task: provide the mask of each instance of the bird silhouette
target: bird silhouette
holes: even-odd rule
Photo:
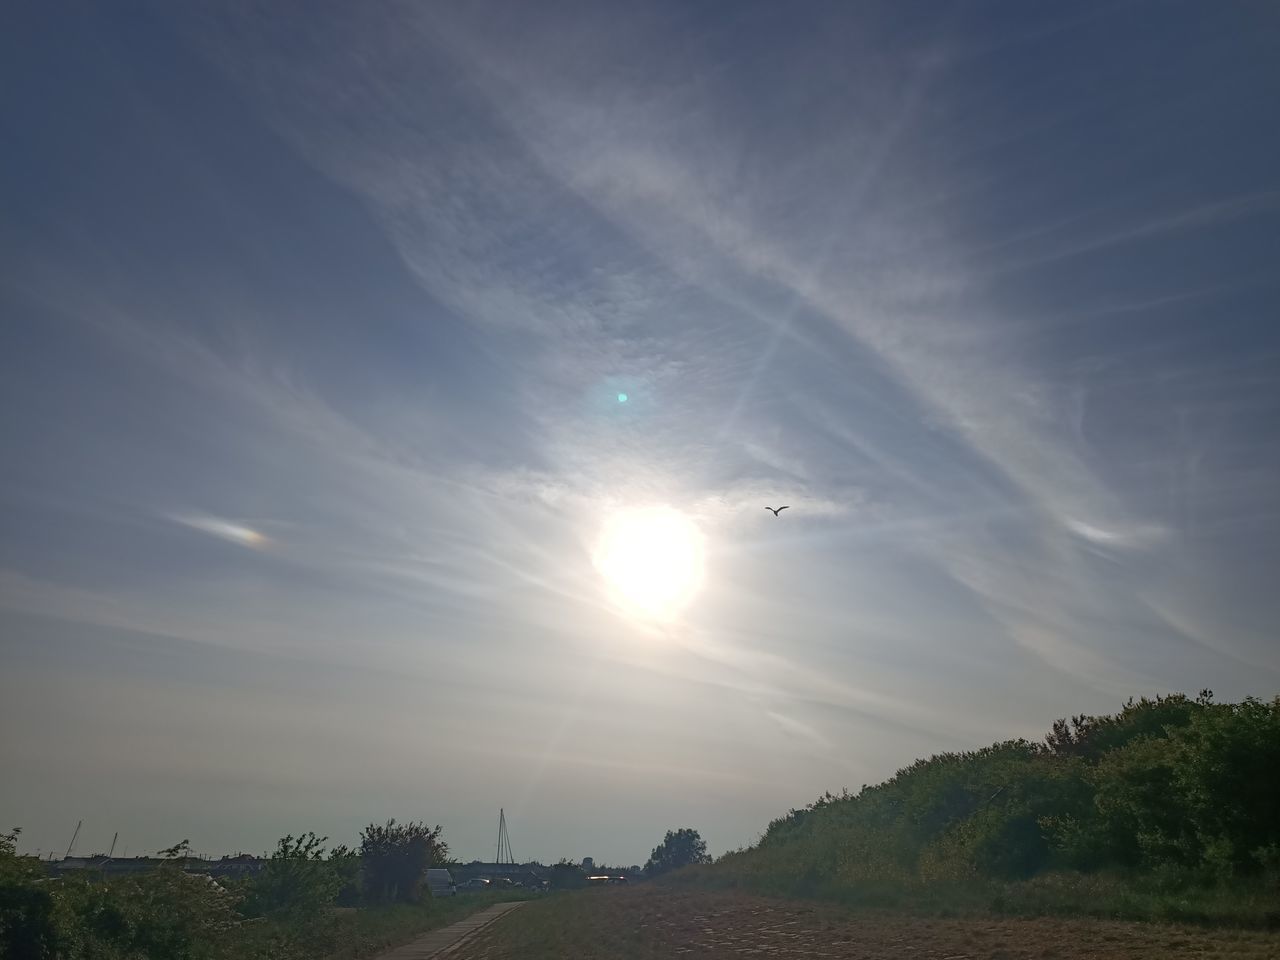
[[[781,511],[789,508],[790,507],[785,505],[775,509],[766,505],[766,509],[771,511],[774,513],[775,517],[779,515]]]

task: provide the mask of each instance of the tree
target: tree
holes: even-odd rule
[[[557,889],[574,889],[586,886],[587,880],[586,875],[579,866],[566,859],[562,859],[551,867],[551,875],[550,880],[551,886]]]
[[[343,907],[353,907],[358,905],[360,897],[360,852],[343,845],[339,845],[330,851],[328,862],[338,882],[338,890],[334,904]]]
[[[360,858],[363,870],[363,884],[366,898],[375,902],[414,902],[421,898],[421,887],[425,869],[433,865],[445,863],[448,856],[448,845],[441,839],[442,827],[427,828],[423,822],[412,822],[402,825],[391,819],[384,825],[372,824],[361,832]]]
[[[691,828],[682,828],[677,830],[667,832],[662,843],[655,847],[645,867],[645,872],[651,875],[657,875],[694,864],[710,863],[712,859],[708,856],[706,844],[697,831]]]
[[[236,912],[237,898],[206,877],[184,873],[179,864],[189,852],[185,842],[169,849],[171,863],[156,870],[101,882],[86,871],[74,871],[60,880],[55,896],[67,930],[65,937],[68,947],[53,954],[58,957],[111,958],[163,957],[167,960],[212,960],[226,955],[221,946],[240,920]]]
[[[59,939],[55,914],[55,905],[49,885],[40,883],[45,875],[36,858],[20,856],[17,852],[17,841],[21,830],[16,827],[6,833],[0,833],[0,957],[29,957],[35,960],[46,960],[57,955]]]
[[[281,839],[261,874],[251,879],[247,886],[246,912],[250,915],[289,916],[300,919],[315,918],[334,902],[342,883],[333,860],[324,860],[324,844],[328,839],[309,832],[295,838],[291,835]]]

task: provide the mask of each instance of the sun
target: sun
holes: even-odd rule
[[[702,584],[705,571],[705,548],[703,535],[694,522],[678,510],[664,506],[625,509],[611,516],[605,524],[593,557],[596,568],[603,577],[615,602],[629,613],[643,619],[667,621],[677,616],[696,595]]]

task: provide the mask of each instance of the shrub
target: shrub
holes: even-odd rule
[[[434,864],[445,863],[449,849],[441,837],[442,827],[427,828],[421,821],[398,825],[393,818],[384,825],[371,824],[361,832],[360,856],[363,874],[362,883],[364,895],[371,903],[416,902],[421,899],[424,870]]]
[[[1129,701],[1115,716],[1059,720],[1042,745],[1019,739],[964,753],[945,753],[917,761],[880,785],[823,797],[772,822],[754,849],[726,856],[696,882],[742,885],[770,893],[832,897],[860,903],[927,902],[946,887],[951,902],[970,901],[986,887],[986,902],[1039,911],[1050,899],[1117,914],[1192,918],[1262,916],[1249,893],[1280,886],[1280,750],[1280,700],[1217,704],[1208,690],[1193,699],[1181,695]],[[1076,871],[1070,883],[1039,883],[1065,868]],[[1107,875],[1107,883],[1085,883],[1085,874]],[[1015,891],[1012,885],[1031,879],[1038,881]]]
[[[57,948],[58,934],[54,899],[48,883],[44,881],[44,873],[35,858],[17,856],[16,845],[20,830],[16,827],[8,833],[0,833],[0,957],[22,957],[40,960],[54,957]]]
[[[246,885],[244,910],[247,916],[289,916],[304,920],[314,919],[333,904],[342,885],[342,880],[333,861],[324,859],[324,844],[328,839],[309,832],[295,838],[291,835],[281,839],[260,874],[250,879]]]

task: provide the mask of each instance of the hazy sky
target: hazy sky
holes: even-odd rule
[[[696,826],[716,853],[754,841],[771,818],[822,793],[881,780],[919,755],[1043,733],[1056,716],[1115,710],[1128,696],[1212,687],[1221,700],[1280,691],[1280,436],[1280,127],[1280,16],[1272,3],[385,3],[210,3],[18,4],[0,31],[0,450],[0,826],[23,825],[25,848],[62,851],[81,817],[80,851],[149,852],[188,836],[199,851],[263,850],[285,833],[311,829],[349,843],[369,820],[427,818],[464,858],[492,856],[502,805],[516,856],[641,862],[668,827]],[[598,570],[602,530],[653,505],[697,524],[706,554],[702,587],[689,605],[658,620],[620,607]]]

